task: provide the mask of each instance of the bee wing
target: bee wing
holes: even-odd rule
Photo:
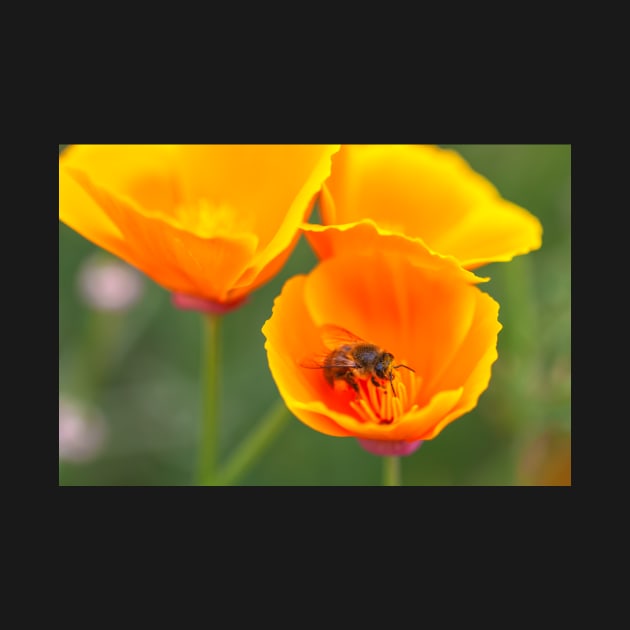
[[[345,344],[365,343],[364,340],[348,330],[339,326],[332,324],[325,324],[319,328],[322,341],[327,348],[331,350],[334,350]],[[354,365],[349,365],[345,367],[354,367]]]
[[[354,368],[359,367],[355,361],[348,357],[342,354],[336,354],[332,356],[325,354],[326,355],[308,357],[299,361],[298,363],[300,367],[313,369],[322,368],[341,367]]]
[[[309,357],[298,361],[298,365],[305,368],[314,369],[322,368],[326,367],[325,360],[325,356],[321,357]]]
[[[364,340],[346,329],[333,324],[326,324],[318,328],[324,348],[328,348],[328,352],[323,352],[304,359],[297,362],[301,367],[310,368],[324,368],[328,367],[349,368],[355,368],[360,366],[353,359],[347,356],[342,352],[331,353],[336,350],[345,345],[353,345],[359,343],[365,343]]]

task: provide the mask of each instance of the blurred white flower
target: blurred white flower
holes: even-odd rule
[[[59,458],[65,460],[73,462],[84,462],[94,459],[103,448],[107,439],[107,427],[103,415],[96,410],[87,408],[79,403],[60,398],[59,403]]]
[[[83,262],[78,275],[78,287],[81,298],[88,306],[97,310],[110,311],[120,311],[128,309],[132,306],[141,298],[144,288],[144,278],[137,270],[126,263],[115,258],[102,255],[100,252],[89,257]]]

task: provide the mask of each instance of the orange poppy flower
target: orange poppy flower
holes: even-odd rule
[[[382,454],[409,454],[424,441],[436,437],[447,425],[475,407],[489,383],[492,365],[497,358],[498,304],[474,284],[480,280],[448,258],[432,255],[411,255],[395,251],[395,240],[376,251],[340,253],[319,263],[308,275],[296,275],[286,282],[263,329],[270,371],[289,410],[302,422],[325,435],[355,437],[371,452]]]
[[[64,150],[59,159],[59,219],[84,237],[136,267],[172,293],[178,306],[222,312],[239,303],[278,272],[297,243],[299,224],[308,217],[323,180],[330,174],[330,158],[340,145],[74,145]]]
[[[501,197],[498,191],[485,177],[474,171],[457,152],[428,145],[343,145],[332,161],[331,175],[323,185],[320,200],[322,222],[326,225],[354,224],[366,219],[372,219],[382,233],[398,234],[410,238],[421,239],[432,251],[453,256],[466,268],[473,269],[487,263],[511,260],[515,256],[540,248],[542,240],[542,227],[537,218],[521,207]]]

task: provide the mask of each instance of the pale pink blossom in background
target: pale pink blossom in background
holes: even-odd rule
[[[107,440],[108,428],[102,414],[97,410],[89,409],[77,402],[66,399],[60,397],[59,404],[59,459],[74,462],[85,462],[94,459],[103,449]]]
[[[144,278],[137,270],[126,263],[112,257],[106,257],[99,253],[88,258],[83,262],[78,275],[78,287],[80,295],[85,304],[94,309],[105,311],[121,311],[131,308],[142,296],[144,288]]]

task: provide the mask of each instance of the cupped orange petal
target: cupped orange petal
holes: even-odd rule
[[[274,315],[264,324],[262,331],[266,339],[265,346],[271,372],[288,407],[306,424],[312,428],[326,434],[339,436],[351,434],[343,429],[330,417],[331,411],[322,400],[327,393],[319,370],[300,369],[299,364],[302,359],[318,354],[321,350],[321,343],[315,325],[308,312],[304,300],[304,287],[307,277],[302,275],[297,275],[287,280],[280,295],[275,299],[273,310]]]
[[[428,145],[343,145],[338,153],[333,157],[331,175],[323,185],[320,204],[323,223],[327,225],[353,223],[369,217],[383,230],[422,239],[431,250],[456,257],[463,266],[471,270],[486,263],[511,260],[515,256],[540,248],[542,241],[542,227],[538,219],[526,210],[502,198],[495,186],[472,168],[457,152]]]
[[[89,216],[87,224],[69,224],[79,232],[141,270],[159,284],[172,291],[189,295],[209,298],[218,302],[226,302],[239,298],[230,290],[254,255],[257,243],[256,235],[252,233],[222,233],[218,236],[200,235],[184,228],[180,222],[167,215],[143,211],[130,197],[118,196],[93,184],[91,180],[81,172],[76,172],[73,179],[98,207],[98,211]],[[93,217],[98,217],[107,216],[123,237],[116,241],[96,241],[100,234],[93,231]]]
[[[448,424],[474,407],[489,383],[492,365],[497,358],[498,304],[459,272],[457,265],[442,257],[423,261],[392,251],[340,254],[322,261],[308,275],[288,280],[275,303],[272,315],[263,328],[271,373],[287,406],[301,421],[322,433],[375,440],[410,441],[432,439]],[[359,391],[355,392],[342,378],[326,381],[326,352],[331,352],[321,332],[329,325],[341,327],[383,351],[394,354],[392,383],[381,379],[380,385],[370,382],[369,373],[354,372]],[[339,346],[345,353],[350,346]]]
[[[330,173],[330,158],[340,145],[81,145],[68,147],[59,158],[60,219],[86,238],[137,267],[167,289],[185,295],[221,303],[233,303],[271,279],[280,269],[297,243],[299,225],[311,211],[322,182]]]

